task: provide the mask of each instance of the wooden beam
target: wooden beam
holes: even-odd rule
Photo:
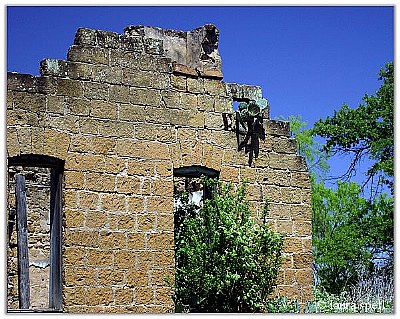
[[[27,219],[26,199],[25,176],[20,174],[15,175],[16,185],[16,199],[17,221],[17,241],[18,263],[19,298],[20,309],[29,309],[30,303],[30,295],[29,272],[28,240]]]
[[[51,226],[50,235],[50,276],[49,299],[49,306],[51,309],[60,310],[62,309],[62,295],[61,291],[62,277],[61,273],[62,261],[61,238],[62,236],[61,229],[62,205],[62,185],[63,175],[61,170],[57,169],[52,169],[51,174],[51,190],[50,213],[50,228]]]

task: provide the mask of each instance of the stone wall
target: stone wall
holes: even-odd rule
[[[237,150],[236,133],[225,129],[222,113],[232,113],[233,101],[262,98],[261,87],[223,83],[218,49],[218,29],[209,25],[194,31],[198,43],[192,51],[187,49],[189,33],[168,30],[156,31],[140,27],[128,27],[124,34],[79,28],[65,61],[46,59],[40,65],[41,77],[8,72],[7,93],[7,157],[40,154],[64,160],[63,239],[63,307],[66,312],[173,312],[172,290],[165,279],[174,280],[173,169],[194,165],[202,166],[219,171],[220,180],[236,183],[247,180],[249,184],[249,199],[255,212],[260,211],[264,199],[270,198],[270,220],[275,230],[286,233],[284,263],[276,293],[304,302],[312,298],[312,273],[310,179],[304,159],[296,154],[296,143],[289,136],[289,123],[270,120],[266,109],[264,124],[266,139],[260,141],[260,154],[249,167],[249,155]],[[171,50],[171,43],[184,43],[186,49]],[[176,58],[178,51],[182,53],[180,59]]]

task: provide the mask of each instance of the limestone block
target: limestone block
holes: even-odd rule
[[[133,268],[134,266],[136,254],[134,251],[126,250],[114,250],[114,265],[120,268]]]
[[[137,222],[137,226],[139,231],[151,231],[156,229],[156,215],[153,213],[143,213],[141,214],[136,214]]]
[[[136,293],[135,303],[138,304],[154,304],[155,299],[154,296],[154,289],[149,287],[138,287],[135,289]]]
[[[219,80],[215,79],[204,79],[204,87],[205,93],[216,96],[227,96],[227,94],[226,90],[225,83]]]
[[[189,126],[201,128],[204,128],[205,122],[205,116],[204,112],[191,112],[190,111],[189,116],[187,119],[187,125]],[[182,115],[183,117],[185,113],[181,113]]]
[[[97,274],[98,284],[103,285],[122,285],[124,282],[124,272],[120,270],[110,269],[98,269]]]
[[[194,78],[188,77],[187,80],[187,91],[190,93],[194,93],[198,94],[200,93],[204,93],[204,86],[203,82],[204,82],[202,78]]]
[[[281,202],[285,203],[294,204],[300,204],[301,202],[301,194],[297,188],[286,187],[282,187],[280,190],[281,196]]]
[[[78,153],[69,153],[66,159],[65,169],[80,171],[103,172],[105,171],[105,159],[103,155],[82,154]]]
[[[92,75],[91,79],[92,79],[97,82],[107,83],[114,84],[121,84],[122,82],[122,71],[121,69],[117,67],[113,67],[105,65],[101,65],[97,64],[99,65],[93,65],[92,68]]]
[[[79,204],[82,209],[92,209],[94,210],[98,208],[99,204],[99,197],[98,193],[86,191],[80,191],[78,192]]]
[[[193,111],[196,111],[198,106],[197,95],[193,94],[189,94],[183,93],[181,96],[181,108]]]
[[[145,243],[145,237],[144,233],[130,233],[128,234],[127,235],[127,248],[130,249],[144,249],[146,248]]]
[[[129,104],[121,104],[119,107],[119,119],[121,120],[133,122],[143,122],[145,118],[145,110],[144,106]]]
[[[83,97],[83,90],[82,83],[76,80],[66,79],[65,79],[59,78],[61,79],[57,79],[57,88],[56,86],[57,91],[57,95],[60,95],[79,98]]]
[[[7,90],[13,91],[28,92],[38,92],[37,81],[37,77],[27,74],[20,74],[12,72],[7,72]]]
[[[157,107],[160,105],[161,97],[160,91],[156,90],[152,90],[143,88],[130,87],[130,103],[135,104],[144,105],[157,106]]]
[[[132,197],[132,196],[128,198],[128,205],[129,209],[127,209],[131,212],[143,212],[144,208],[144,204],[143,197]]]
[[[280,121],[274,120],[265,120],[263,123],[266,135],[271,135],[284,136],[289,137],[290,135],[290,127],[289,122]]]
[[[243,100],[241,99],[250,100],[256,100],[262,98],[262,91],[261,87],[257,86],[253,86],[240,84],[232,83],[225,83],[227,94],[235,100]]]
[[[171,162],[167,161],[160,161],[156,163],[156,171],[157,175],[164,177],[167,177],[172,176],[172,166]]]
[[[280,187],[276,186],[264,185],[262,186],[263,194],[263,198],[275,203],[280,203],[281,201],[281,191]]]
[[[213,96],[205,95],[203,94],[198,96],[198,108],[201,112],[203,110],[209,112],[213,112],[215,108],[214,109],[214,105],[215,101]]]
[[[14,96],[13,100],[14,104],[14,109],[19,109],[28,110],[36,112],[41,111],[45,111],[46,109],[46,96],[42,94],[33,93],[25,92],[14,92]]]
[[[226,166],[223,165],[221,168],[220,179],[224,181],[239,182],[239,168],[234,167]]]
[[[65,187],[66,189],[70,188],[79,189],[83,189],[85,186],[84,173],[75,171],[66,170],[64,173]]]
[[[109,96],[109,100],[113,102],[128,103],[130,102],[130,97],[129,88],[128,86],[120,85],[111,85],[110,88]]]
[[[104,48],[96,47],[83,47],[74,45],[69,48],[67,56],[67,61],[79,62],[95,64],[108,64],[109,56],[109,50]]]
[[[161,96],[162,94],[162,100],[164,103],[165,107],[170,108],[180,108],[181,102],[181,97],[182,93],[178,91],[173,91],[167,90],[169,91],[162,91]]]
[[[76,32],[74,40],[74,44],[76,45],[89,46],[95,46],[97,45],[96,30],[94,30],[86,28],[79,28]]]
[[[93,79],[94,70],[93,72],[94,65],[87,63],[68,61],[67,66],[67,72],[68,76],[70,79],[79,80],[88,80]]]
[[[293,264],[295,268],[299,269],[312,267],[313,258],[311,252],[306,252],[308,253],[299,253],[293,254]]]
[[[86,214],[85,223],[85,227],[90,228],[94,230],[103,229],[109,226],[109,224],[110,218],[108,214],[104,212],[93,210],[87,210],[85,216]]]
[[[171,213],[173,210],[173,202],[172,197],[148,197],[147,200],[147,210],[150,212],[167,213]]]
[[[113,292],[112,288],[100,287],[102,288],[94,288],[88,287],[90,288],[87,288],[86,296],[88,305],[109,305],[113,303]]]
[[[171,58],[160,56],[141,55],[135,57],[135,61],[136,65],[138,65],[141,70],[154,71],[166,73],[172,73],[172,65]]]
[[[174,240],[174,235],[171,231],[171,233],[161,233],[151,234],[149,235],[148,244],[148,248],[153,249],[171,249],[173,248]]]
[[[65,225],[68,227],[74,228],[75,227],[83,227],[84,223],[84,215],[83,211],[78,210],[74,209],[67,209],[65,213]]]
[[[162,196],[172,196],[173,194],[173,180],[160,179],[156,179],[151,182],[151,186],[153,195]]]
[[[163,251],[159,251],[155,252],[155,265],[156,267],[160,267],[173,268],[174,266],[174,251],[172,250],[161,250]]]
[[[107,172],[111,174],[116,174],[120,173],[124,171],[126,167],[126,160],[118,157],[105,156],[105,172]]]
[[[128,270],[127,275],[127,285],[131,287],[138,287],[147,286],[148,284],[148,275],[146,270],[140,269],[131,269],[133,270]]]
[[[114,191],[115,187],[115,179],[116,179],[115,175],[100,173],[95,173],[87,172],[89,173],[85,173],[86,185],[86,189],[93,191],[110,192]]]
[[[135,132],[135,137],[138,139],[142,140],[147,140],[152,141],[157,140],[161,142],[171,142],[176,139],[175,138],[175,132],[170,126],[166,126],[153,124],[144,124],[144,123],[137,126]]]
[[[309,220],[307,221],[294,221],[294,223],[293,234],[299,236],[308,236],[312,234],[312,228],[311,221]]]
[[[125,194],[140,194],[141,190],[141,183],[140,179],[136,177],[126,176],[117,176],[116,183],[116,189],[118,193]]]
[[[68,112],[78,115],[89,115],[89,106],[91,102],[88,100],[84,99],[70,98],[66,98],[65,101],[66,101],[65,105],[67,113]]]
[[[164,286],[168,286],[168,277],[172,283],[174,276],[174,269],[154,269],[151,273],[151,284],[155,286],[160,286],[157,288]],[[169,291],[172,288],[168,288]]]
[[[306,221],[311,219],[311,207],[307,205],[292,205],[290,209],[290,215],[293,220],[298,221]]]
[[[72,266],[65,266],[64,269],[64,279],[67,285],[72,286],[87,286],[94,285],[96,281],[96,270],[93,268],[87,268]]]
[[[139,53],[143,53],[143,52],[145,48],[143,41],[143,39],[134,37],[128,37],[124,35],[119,35],[119,39],[118,48],[124,51],[131,51]]]
[[[172,214],[167,214],[161,213],[157,215],[157,230],[162,231],[173,231],[174,229],[174,215]]]
[[[38,154],[42,154],[44,153],[45,137],[45,129],[43,128],[39,128],[33,127],[31,128],[32,136],[31,134],[32,146],[32,152]]]
[[[17,132],[18,142],[20,149],[21,153],[30,154],[32,153],[32,141],[31,137],[32,133],[30,127],[17,127]]]
[[[101,267],[105,266],[105,267],[114,265],[113,264],[113,251],[111,250],[87,249],[87,264],[92,266]]]
[[[90,99],[102,100],[106,100],[108,99],[109,91],[109,86],[108,84],[92,82],[85,82],[83,85],[83,94],[85,98]]]
[[[103,210],[116,212],[118,211],[122,212],[126,211],[126,199],[125,195],[115,194],[103,194],[101,197],[101,205]]]
[[[168,145],[163,143],[157,142],[132,141],[128,140],[118,140],[116,146],[117,154],[124,156],[134,157],[138,158],[157,159],[163,160],[164,159],[169,159]]]
[[[67,153],[70,143],[70,135],[66,133],[57,131],[52,129],[45,129],[45,154],[56,157],[60,159],[64,159],[67,157]]]
[[[145,52],[149,54],[160,55],[162,55],[164,51],[163,48],[163,41],[158,39],[148,38],[143,38],[143,41]]]
[[[158,89],[168,89],[170,86],[170,78],[168,74],[158,72],[124,69],[123,72],[123,83],[130,86],[141,87],[146,87]]]
[[[187,89],[187,83],[186,78],[185,76],[177,75],[171,75],[171,77],[170,79],[172,88],[173,88],[180,91],[186,91]]]
[[[64,114],[65,108],[65,101],[64,97],[56,96],[49,96],[49,94],[46,98],[47,111],[52,113],[63,114]]]
[[[233,102],[232,100],[228,98],[216,97],[215,100],[214,106],[214,110],[215,112],[224,113],[232,113],[233,111]]]
[[[64,304],[68,307],[70,305],[85,305],[86,303],[86,288],[82,287],[65,287],[64,285],[63,290],[63,300]]]
[[[40,62],[40,72],[42,76],[66,77],[67,75],[67,65],[66,61],[62,60],[52,59],[45,59]]]
[[[86,253],[84,248],[74,247],[66,247],[63,252],[63,263],[66,265],[77,265],[81,266],[85,264],[86,263],[85,258]]]
[[[290,138],[284,138],[280,137],[282,138],[273,138],[273,144],[272,149],[274,152],[291,154],[296,153],[297,148],[296,141],[295,139]]]
[[[284,240],[283,250],[286,252],[303,252],[303,246],[301,237],[286,237]]]
[[[121,249],[126,248],[126,238],[125,233],[121,232],[100,231],[99,234],[99,248],[110,248],[115,250],[117,249]],[[118,261],[116,257],[116,262],[118,265]]]
[[[104,136],[109,137],[110,137],[133,138],[135,134],[134,132],[134,128],[130,123],[110,120],[108,121],[103,121],[99,122],[98,127],[99,133]]]
[[[93,151],[98,154],[103,154],[108,155],[115,154],[115,149],[116,143],[115,139],[102,137],[93,137],[91,141],[92,143]]]
[[[133,289],[129,288],[117,288],[115,291],[115,304],[124,306],[123,311],[121,312],[125,312],[125,306],[133,303]]]
[[[310,176],[308,172],[292,172],[291,177],[291,184],[290,186],[302,188],[310,189],[311,185]]]

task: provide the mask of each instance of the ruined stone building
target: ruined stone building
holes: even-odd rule
[[[275,293],[304,303],[312,298],[311,200],[309,175],[304,159],[297,155],[295,141],[289,137],[289,123],[269,119],[269,105],[264,103],[258,131],[253,131],[235,117],[234,102],[241,102],[250,106],[255,101],[264,101],[260,87],[223,82],[218,47],[218,30],[210,24],[188,32],[175,31],[141,26],[126,27],[123,34],[82,28],[78,30],[65,60],[44,59],[40,64],[40,76],[15,73],[7,73],[7,225],[8,233],[7,276],[8,310],[28,309],[32,311],[161,313],[174,311],[171,288],[164,279],[174,277],[174,229],[173,206],[174,183],[183,178],[195,178],[203,174],[235,183],[248,180],[248,198],[255,213],[260,212],[263,202],[268,198],[270,202],[269,217],[274,229],[286,234],[284,247],[285,257]]]

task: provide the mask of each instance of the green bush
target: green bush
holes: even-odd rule
[[[189,202],[188,194],[181,194],[179,199],[182,204],[175,209],[175,253],[176,259],[175,292],[174,300],[177,312],[259,312],[268,311],[268,296],[273,290],[276,285],[276,279],[281,263],[282,235],[271,230],[266,222],[267,203],[263,211],[263,221],[258,225],[251,216],[248,202],[245,198],[245,184],[239,185],[234,192],[232,184],[225,184],[212,179],[203,179],[203,183],[210,189],[214,189],[212,198],[205,200],[203,206],[199,208]]]

